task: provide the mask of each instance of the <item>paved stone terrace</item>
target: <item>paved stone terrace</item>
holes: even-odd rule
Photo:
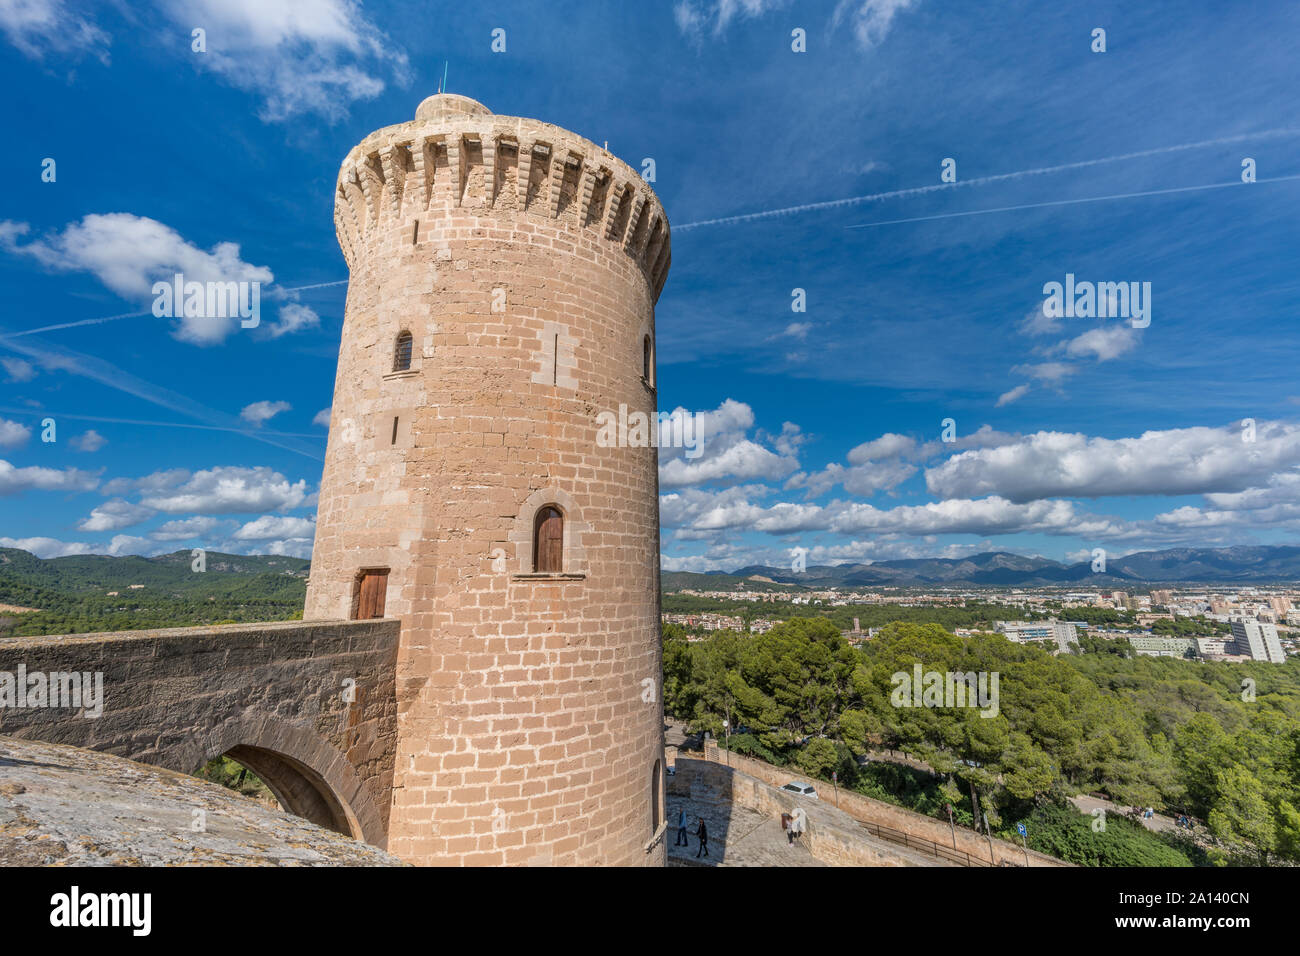
[[[766,816],[748,808],[725,802],[717,802],[670,794],[666,802],[670,827],[667,836],[668,866],[697,865],[719,867],[723,866],[762,867],[780,866],[819,867],[829,865],[813,857],[804,844],[790,845],[777,817]],[[688,847],[675,846],[678,814],[683,807],[687,810]],[[708,844],[709,856],[696,857],[700,845],[694,834],[701,816],[704,820],[709,836]]]

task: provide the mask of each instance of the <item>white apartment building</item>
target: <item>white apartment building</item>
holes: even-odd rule
[[[1272,624],[1246,620],[1233,620],[1231,624],[1235,654],[1249,655],[1253,660],[1281,663],[1285,663],[1285,654],[1279,642],[1276,627]]]

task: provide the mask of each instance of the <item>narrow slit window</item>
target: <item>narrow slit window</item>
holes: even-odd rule
[[[390,444],[395,445],[397,440],[398,432],[399,418],[394,416],[392,430],[392,435]]]
[[[410,369],[412,360],[413,342],[412,334],[408,331],[402,331],[397,338],[395,347],[393,371],[406,371]]]
[[[643,379],[647,384],[651,384],[652,379],[651,375],[652,371],[652,349],[650,336],[646,335],[643,340]]]

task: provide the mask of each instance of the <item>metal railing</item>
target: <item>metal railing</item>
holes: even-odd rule
[[[933,841],[913,836],[902,831],[869,822],[858,820],[859,825],[868,832],[882,839],[903,845],[908,848],[924,852],[937,858],[946,859],[959,865],[970,867],[992,867],[993,863],[959,849],[944,846]],[[1019,866],[1020,864],[1012,863],[1008,865]]]

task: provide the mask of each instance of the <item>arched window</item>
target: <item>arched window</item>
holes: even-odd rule
[[[652,347],[650,335],[646,335],[643,340],[643,378],[647,385],[652,384]]]
[[[412,360],[413,338],[409,331],[402,331],[397,337],[395,346],[393,371],[397,372],[410,370]]]
[[[559,573],[563,571],[563,513],[554,505],[548,505],[539,509],[535,518],[534,531],[533,563],[535,573]]]

